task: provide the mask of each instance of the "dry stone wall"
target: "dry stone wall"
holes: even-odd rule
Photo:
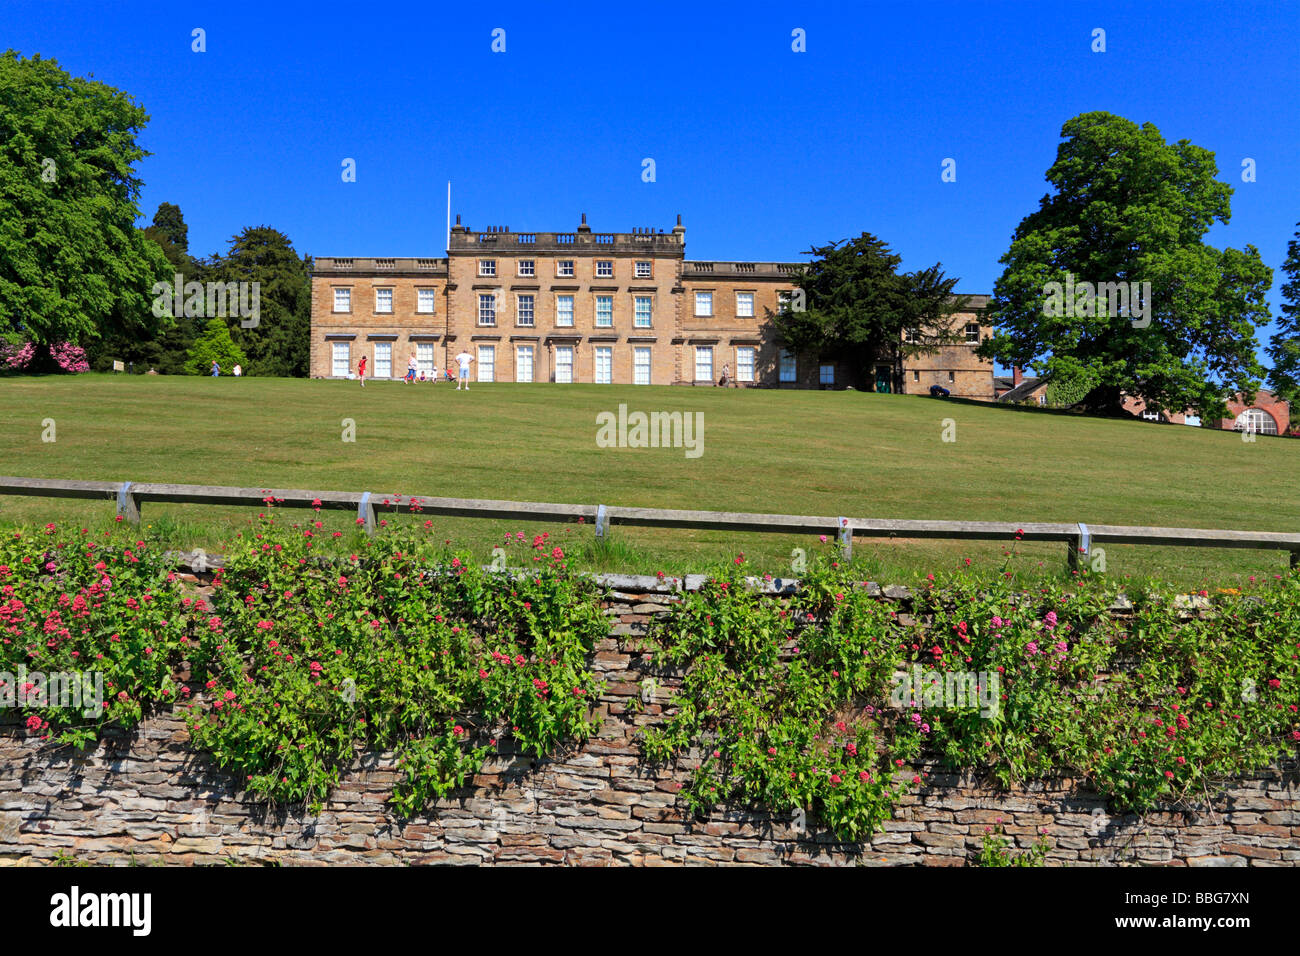
[[[999,825],[1017,847],[1027,848],[1045,831],[1049,865],[1122,864],[1212,866],[1300,864],[1300,780],[1294,766],[1275,767],[1233,782],[1206,806],[1146,815],[1109,815],[1103,797],[1069,777],[1042,781],[1009,792],[929,764],[899,772],[929,772],[925,788],[902,799],[882,832],[863,844],[841,844],[811,821],[804,831],[791,818],[743,808],[720,809],[705,820],[690,817],[675,796],[691,770],[689,760],[670,770],[643,767],[636,738],[641,727],[659,721],[676,685],[664,678],[647,694],[640,641],[651,619],[674,602],[677,586],[696,587],[699,579],[665,583],[653,577],[606,576],[611,633],[596,648],[595,667],[608,685],[599,705],[602,729],[588,742],[544,760],[508,752],[492,757],[474,782],[411,820],[394,816],[386,802],[398,773],[391,753],[361,755],[317,816],[296,808],[268,809],[249,800],[235,780],[188,747],[188,735],[179,714],[161,712],[130,733],[111,733],[85,754],[33,741],[15,723],[0,728],[0,863],[38,865],[63,854],[90,863],[245,864],[436,864],[678,865],[683,864],[966,865],[977,855],[988,829]],[[907,605],[907,589],[886,588],[877,596]]]

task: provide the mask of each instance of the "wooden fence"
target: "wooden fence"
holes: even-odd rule
[[[330,509],[354,511],[367,532],[374,533],[377,513],[418,512],[422,514],[534,521],[591,523],[598,538],[604,538],[611,525],[725,530],[743,532],[834,535],[844,555],[851,557],[853,538],[1058,541],[1066,544],[1068,566],[1075,568],[1102,543],[1279,550],[1289,552],[1291,567],[1300,566],[1300,533],[1053,523],[1027,523],[915,520],[699,511],[415,496],[358,492],[263,489],[217,486],[0,477],[0,494],[114,500],[119,516],[138,525],[144,502],[194,503],[216,505]]]

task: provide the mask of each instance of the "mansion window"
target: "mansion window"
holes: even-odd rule
[[[496,322],[496,297],[492,294],[479,294],[478,298],[479,306],[478,324],[481,326],[495,326]]]
[[[613,323],[613,296],[605,295],[600,295],[596,297],[596,318],[595,325],[598,327],[610,327]]]
[[[573,260],[556,260],[556,275],[559,277],[573,277],[575,274]]]
[[[496,260],[479,260],[479,276],[484,277],[495,277],[497,273],[496,270]]]
[[[796,360],[794,352],[785,348],[780,351],[779,366],[779,381],[785,383],[792,383],[796,381]]]
[[[530,327],[534,326],[534,296],[531,294],[519,294],[517,302],[517,325],[524,326]]]
[[[393,312],[393,289],[376,289],[375,312],[381,314],[389,314]]]
[[[713,296],[712,292],[695,292],[694,316],[699,317],[711,317],[713,314]]]
[[[419,289],[417,292],[417,313],[426,314],[430,314],[435,312],[436,300],[436,290],[432,289]]]
[[[741,382],[755,382],[755,374],[756,348],[751,346],[743,346],[736,349],[737,362],[737,380]]]
[[[637,261],[635,264],[635,278],[650,278],[652,274],[651,267],[651,262],[647,261]]]
[[[333,290],[334,300],[334,306],[333,311],[336,313],[346,313],[351,311],[351,288],[336,288]]]
[[[638,328],[649,328],[652,324],[652,301],[650,296],[636,296],[634,299],[634,326]]]
[[[613,268],[613,262],[610,260],[597,260],[595,274],[597,277],[604,278],[612,277],[614,273]]]
[[[972,344],[978,344],[980,337],[980,327],[978,323],[968,323],[965,327],[965,334],[966,342]]]
[[[753,317],[754,313],[754,294],[751,292],[736,293],[736,315],[739,317]]]
[[[531,277],[535,276],[535,260],[519,260],[518,265],[518,275],[522,277]]]
[[[559,327],[572,327],[574,324],[574,297],[571,295],[558,295],[556,298],[556,325]]]

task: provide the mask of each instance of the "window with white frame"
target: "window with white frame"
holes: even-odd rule
[[[417,373],[424,375],[426,379],[432,379],[435,374],[436,366],[435,347],[434,343],[423,342],[416,344]]]
[[[478,324],[481,326],[495,326],[496,322],[496,296],[493,294],[488,294],[480,293],[478,297],[479,305]]]
[[[535,260],[518,260],[518,275],[522,277],[531,277],[535,276]]]
[[[612,347],[606,346],[598,346],[594,348],[595,366],[595,383],[600,384],[612,384]]]
[[[559,327],[572,327],[574,324],[574,295],[558,295],[556,298],[556,325]]]
[[[520,326],[532,327],[535,323],[534,318],[534,296],[531,294],[519,294],[517,301],[517,324]]]
[[[559,277],[572,277],[575,273],[573,260],[556,260],[556,275]]]
[[[392,342],[376,342],[374,346],[375,361],[374,366],[374,378],[392,378]]]
[[[792,383],[797,380],[796,371],[796,358],[793,351],[786,349],[781,349],[779,359],[779,381],[783,383]]]
[[[596,298],[596,314],[595,325],[598,327],[610,327],[613,323],[613,296],[609,295],[598,295]]]
[[[706,381],[711,382],[713,378],[713,348],[709,346],[696,346],[695,351],[695,381]]]
[[[904,331],[904,341],[908,344],[916,344],[919,340],[919,330],[910,328],[905,330]]]
[[[333,290],[334,302],[334,306],[333,311],[337,313],[347,313],[351,311],[351,288],[336,288]]]
[[[694,299],[694,315],[698,317],[708,317],[713,315],[713,296],[712,292],[700,292],[696,291]]]
[[[595,264],[596,268],[595,275],[601,278],[608,278],[614,275],[613,260],[597,260]]]
[[[965,338],[967,343],[978,344],[980,337],[980,327],[978,323],[968,323],[965,327]]]
[[[436,306],[436,289],[417,289],[417,313],[424,314],[431,314],[435,312]]]
[[[821,364],[819,370],[819,383],[825,385],[834,385],[834,364]]]
[[[479,276],[484,277],[496,277],[496,260],[483,259],[479,261]]]
[[[496,351],[494,345],[479,345],[477,349],[477,382],[493,382],[495,378],[495,361]]]
[[[756,347],[751,346],[741,346],[736,348],[737,381],[744,382],[755,382]]]
[[[754,313],[754,293],[750,292],[738,292],[736,295],[736,315],[739,317],[753,317]]]
[[[393,291],[391,288],[385,289],[375,289],[375,312],[381,314],[388,314],[393,312]]]
[[[557,346],[555,350],[555,383],[573,383],[574,348],[570,346]]]
[[[634,326],[638,328],[650,328],[652,324],[652,298],[649,296],[641,296],[639,295],[634,297]]]
[[[634,385],[651,385],[651,348],[638,346],[633,348],[634,356]]]
[[[788,290],[779,290],[777,294],[778,311],[784,311],[789,308],[793,300],[793,292]]]
[[[516,382],[525,383],[531,383],[534,379],[534,345],[521,345],[516,347]]]
[[[343,341],[333,341],[332,346],[332,365],[331,372],[334,377],[345,378],[349,375],[351,369],[350,356],[350,343]]]
[[[635,278],[650,278],[652,275],[652,265],[650,261],[637,261],[635,264]]]
[[[1248,408],[1235,418],[1234,430],[1259,434],[1278,435],[1278,428],[1276,420],[1266,411],[1256,408]]]

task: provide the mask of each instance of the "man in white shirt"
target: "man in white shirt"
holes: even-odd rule
[[[473,357],[465,350],[455,356],[455,360],[458,364],[458,381],[456,390],[461,390],[462,386],[467,390],[469,386],[469,369],[470,363],[474,361]]]

